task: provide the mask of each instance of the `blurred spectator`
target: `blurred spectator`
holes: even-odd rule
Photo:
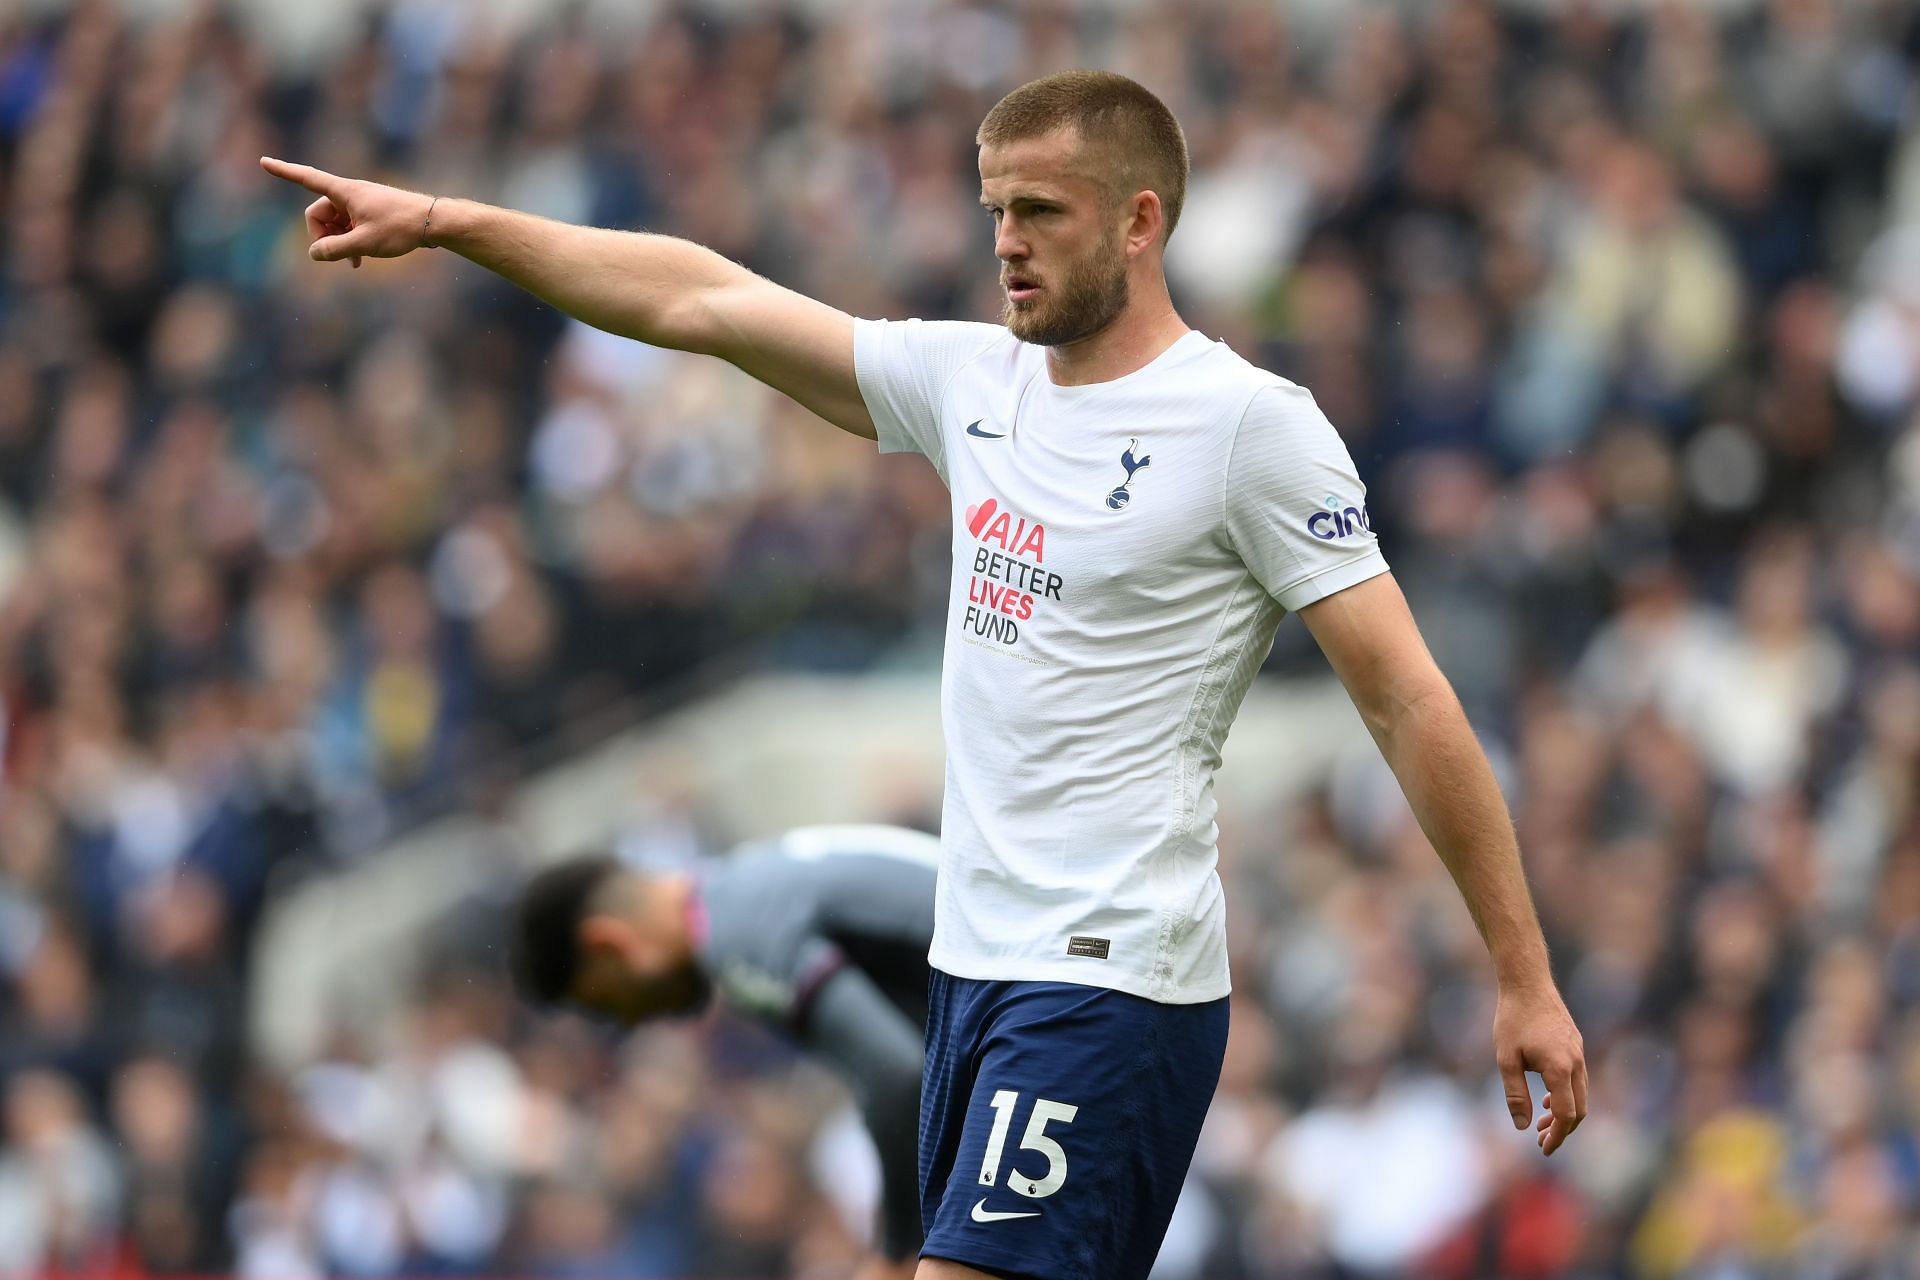
[[[47,1071],[24,1071],[9,1080],[4,1097],[6,1152],[0,1159],[0,1240],[0,1273],[24,1277],[70,1268],[79,1271],[102,1265],[115,1234],[121,1186],[111,1147],[86,1115],[86,1102],[68,1079]]]
[[[121,1144],[126,1179],[124,1218],[127,1247],[141,1271],[159,1274],[188,1274],[203,1272],[223,1256],[224,1210],[232,1189],[230,1172],[235,1155],[231,1125],[202,1101],[193,1077],[175,1061],[159,1057],[132,1058],[116,1073],[108,1112]]]
[[[1554,953],[1593,1062],[1594,1118],[1548,1169],[1509,1130],[1487,1069],[1485,964],[1439,866],[1370,756],[1261,830],[1223,832],[1238,982],[1227,1071],[1165,1259],[1166,1276],[1909,1276],[1920,1263],[1920,116],[1920,10],[1884,0],[1532,5],[987,4],[365,5],[79,3],[0,15],[0,809],[0,1276],[119,1266],[146,1273],[839,1276],[857,1252],[858,1147],[833,1136],[834,1099],[799,1064],[723,1022],[652,1030],[617,1051],[576,1024],[523,1024],[493,976],[454,969],[422,987],[402,1049],[377,1055],[347,1038],[289,1081],[249,1064],[239,1023],[259,912],[291,880],[363,857],[400,830],[747,661],[857,671],[940,616],[946,496],[918,463],[881,459],[715,364],[590,333],[441,254],[332,273],[304,261],[296,202],[254,167],[266,150],[566,217],[686,234],[857,314],[993,315],[987,229],[972,210],[974,126],[1006,87],[1064,65],[1113,66],[1164,94],[1186,127],[1197,168],[1169,271],[1190,319],[1314,390],[1359,459],[1389,556],[1509,786]],[[683,860],[711,841],[701,798],[666,784],[622,834],[632,857]],[[1272,665],[1298,671],[1318,662],[1293,627]]]

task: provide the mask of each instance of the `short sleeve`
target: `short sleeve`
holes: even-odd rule
[[[944,477],[946,473],[945,447],[941,432],[941,403],[948,385],[963,366],[1007,334],[1000,326],[979,323],[909,319],[904,321],[856,320],[855,361],[858,385],[876,427],[881,452],[918,452],[928,457]]]
[[[1277,383],[1256,393],[1246,410],[1229,456],[1224,517],[1229,540],[1251,573],[1280,604],[1292,612],[1388,570],[1373,531],[1365,492],[1344,442],[1304,388]]]

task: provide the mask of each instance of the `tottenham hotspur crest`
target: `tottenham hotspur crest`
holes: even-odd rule
[[[1139,443],[1137,438],[1132,438],[1127,449],[1121,454],[1121,463],[1127,473],[1126,480],[1107,495],[1105,504],[1112,510],[1119,511],[1125,508],[1130,499],[1129,487],[1137,472],[1149,466],[1151,461],[1150,455],[1136,458],[1135,453]]]

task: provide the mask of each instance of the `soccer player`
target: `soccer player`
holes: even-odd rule
[[[1587,1085],[1581,1040],[1555,987],[1504,801],[1456,697],[1428,653],[1376,543],[1352,460],[1309,393],[1188,328],[1172,306],[1161,263],[1184,197],[1189,162],[1178,122],[1148,90],[1116,74],[1067,71],[1019,87],[993,107],[978,131],[981,194],[1004,289],[1003,324],[857,320],[681,239],[575,227],[264,159],[267,169],[315,193],[305,215],[315,261],[397,256],[429,244],[462,254],[589,323],[651,343],[721,357],[881,449],[925,454],[952,490],[954,568],[942,692],[947,768],[921,1127],[924,1280],[993,1275],[1048,1280],[1123,1280],[1148,1274],[1192,1153],[1225,1050],[1229,982],[1211,779],[1227,732],[1285,610],[1298,612],[1349,692],[1483,933],[1498,985],[1493,1047],[1516,1128],[1533,1116],[1526,1070],[1547,1083],[1537,1141],[1551,1154],[1585,1115]]]
[[[861,1273],[861,1280],[909,1280],[922,1239],[915,1158],[938,840],[897,826],[804,827],[682,873],[641,873],[608,856],[571,858],[535,874],[518,895],[509,961],[520,992],[534,1004],[572,1006],[624,1026],[703,1009],[715,993],[727,1007],[781,1031],[835,1067],[853,1090],[881,1161],[880,1257]]]

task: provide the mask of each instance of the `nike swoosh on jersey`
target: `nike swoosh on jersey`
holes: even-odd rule
[[[1006,433],[990,433],[979,429],[984,419],[979,419],[968,425],[965,432],[970,435],[985,439],[1003,439]]]
[[[1003,1212],[989,1211],[985,1209],[985,1199],[983,1198],[972,1207],[971,1216],[974,1221],[984,1223],[1006,1220],[1042,1216],[1038,1211],[1022,1212]]]

